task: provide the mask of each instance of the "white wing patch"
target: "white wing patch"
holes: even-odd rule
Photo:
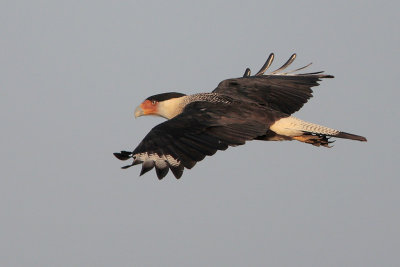
[[[169,154],[165,155],[159,155],[156,153],[152,153],[150,154],[146,152],[142,153],[141,153],[133,155],[134,160],[135,164],[138,164],[143,162],[152,161],[154,162],[156,167],[163,169],[167,167],[167,163],[172,166],[179,166],[180,164],[180,160],[176,159],[170,155]]]

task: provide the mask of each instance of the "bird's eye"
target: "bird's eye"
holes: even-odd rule
[[[158,102],[155,100],[153,100],[151,101],[152,105],[154,105]]]

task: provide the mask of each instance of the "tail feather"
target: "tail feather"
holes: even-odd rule
[[[330,137],[342,138],[347,139],[361,141],[368,141],[365,137],[357,135],[344,132],[316,124],[304,121],[294,117],[290,116],[285,118],[280,119],[270,126],[270,130],[280,136],[286,136],[299,141],[312,144],[317,146],[321,146],[330,147],[331,141],[328,141]],[[267,140],[273,140],[272,138]]]
[[[354,140],[366,142],[368,140],[365,137],[357,135],[344,132],[339,132],[338,134],[334,135],[334,137],[339,138]]]

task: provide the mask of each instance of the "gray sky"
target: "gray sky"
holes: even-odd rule
[[[400,36],[399,1],[193,1],[4,1],[0,2],[0,118],[1,122],[0,215],[0,266],[307,266],[399,266],[400,237],[399,192],[399,94],[398,81]],[[275,52],[277,67],[295,51],[298,55],[294,68],[313,62],[312,71],[324,70],[336,77],[315,88],[314,98],[295,117],[368,137],[368,143],[337,140],[333,149],[319,148],[297,142],[254,142],[208,157],[177,180],[170,174],[162,181],[158,181],[154,171],[139,178],[140,167],[121,170],[122,163],[111,155],[122,149],[133,149],[151,128],[163,119],[146,117],[134,120],[133,109],[149,95],[170,91],[190,93],[211,91],[221,80],[242,75],[246,66],[256,72],[270,52]]]

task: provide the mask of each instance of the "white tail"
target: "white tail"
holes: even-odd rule
[[[324,137],[323,139],[327,141],[326,135],[328,137],[332,136],[333,137],[348,139],[362,141],[368,141],[365,137],[357,135],[344,132],[323,126],[301,120],[292,116],[284,118],[277,121],[271,125],[270,129],[276,133],[280,135],[291,137],[297,137],[293,138],[300,141],[304,141],[304,137],[308,137],[305,139],[317,139],[315,138],[311,138],[310,134],[322,137]],[[315,141],[312,142],[315,143]]]
[[[304,134],[304,132],[317,134],[321,134],[325,135],[334,136],[340,133],[340,131],[323,126],[308,122],[299,119],[292,116],[280,119],[273,124],[270,128],[273,131],[278,134],[292,137],[297,136]]]

